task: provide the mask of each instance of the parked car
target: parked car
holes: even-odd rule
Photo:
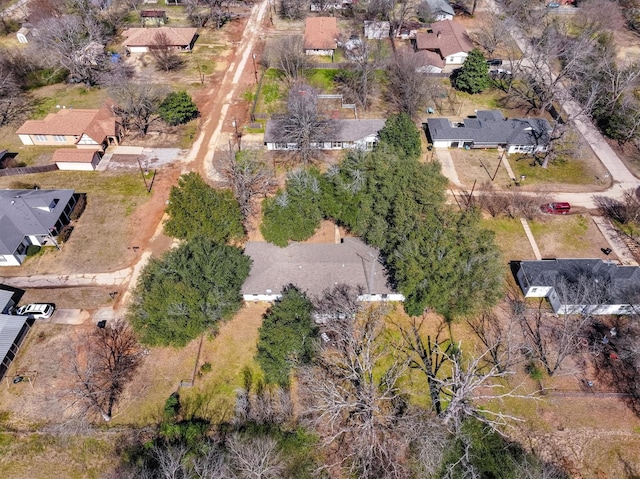
[[[27,316],[33,317],[37,319],[46,319],[51,317],[55,310],[55,305],[47,303],[33,303],[31,304],[24,305],[16,309],[15,313],[16,315]]]
[[[489,66],[500,66],[503,64],[503,60],[499,59],[490,59],[486,61]]]
[[[560,3],[556,2],[549,2],[551,3],[547,4],[547,8],[558,8],[560,7]]]
[[[571,208],[570,204],[566,202],[557,202],[555,203],[548,203],[541,206],[541,212],[549,214],[560,214],[565,215],[569,213]]]

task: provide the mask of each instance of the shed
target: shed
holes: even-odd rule
[[[101,159],[100,150],[78,149],[65,148],[56,150],[52,157],[51,162],[56,164],[60,170],[94,171]]]

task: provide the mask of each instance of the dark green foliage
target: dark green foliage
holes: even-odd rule
[[[242,216],[238,204],[230,190],[218,190],[211,187],[205,182],[199,174],[192,172],[181,177],[178,181],[178,186],[171,189],[168,206],[166,210],[170,217],[164,226],[167,235],[177,238],[189,240],[196,237],[204,237],[215,243],[222,244],[241,238],[244,234],[242,223]]]
[[[164,411],[164,415],[165,419],[174,419],[179,415],[181,405],[180,401],[180,397],[178,392],[174,392],[169,396],[165,402]]]
[[[311,360],[315,352],[314,338],[318,336],[318,331],[311,317],[313,307],[311,301],[293,285],[289,285],[284,289],[281,299],[265,314],[259,335],[258,348],[256,359],[265,373],[265,378],[268,383],[275,383],[283,387],[289,387],[290,370],[294,364],[307,363]]]
[[[232,316],[241,306],[240,288],[249,273],[251,260],[242,254],[241,250],[232,246],[218,245],[208,239],[201,237],[192,240],[167,253],[160,259],[152,259],[143,270],[134,294],[134,301],[129,311],[129,320],[145,344],[183,346],[208,328],[215,328],[218,322]]]
[[[461,69],[455,75],[452,79],[453,85],[456,89],[473,94],[480,93],[490,87],[491,81],[488,72],[488,67],[486,59],[480,50],[474,49],[468,55]]]
[[[28,246],[26,250],[26,256],[29,257],[33,256],[39,253],[41,249],[42,248],[38,245],[34,245],[32,244]]]
[[[199,114],[197,107],[190,96],[185,90],[169,93],[159,106],[158,115],[167,123],[173,126],[186,123],[193,119],[197,118]]]
[[[263,220],[260,228],[265,240],[281,247],[287,246],[289,240],[298,241],[303,241],[309,238],[319,226],[322,218],[322,212],[320,208],[321,191],[319,173],[314,170],[297,170],[289,174],[285,190],[279,190],[275,197],[266,199],[263,203]]]
[[[406,112],[391,116],[386,120],[384,128],[379,133],[380,143],[388,145],[398,156],[415,159],[420,157],[422,148],[421,143],[421,136],[420,132]]]

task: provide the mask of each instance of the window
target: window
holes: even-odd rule
[[[65,136],[61,135],[54,135],[54,140],[57,142],[65,142],[66,140]]]
[[[286,150],[287,148],[287,144],[285,143],[275,143],[274,146],[276,150]]]
[[[34,135],[36,141],[42,142],[46,142],[47,140],[47,136],[45,135]]]
[[[22,255],[26,250],[26,245],[23,243],[21,243],[16,250],[17,254]]]
[[[0,262],[7,262],[7,260],[4,256],[0,256]]]
[[[366,149],[368,150],[372,150],[374,148],[375,144],[375,142],[369,141],[367,142],[366,143]]]
[[[531,288],[531,293],[535,293],[537,290],[537,288],[535,287],[533,288]]]
[[[342,148],[342,142],[336,141],[332,141],[331,144],[331,148],[334,149],[338,149]]]

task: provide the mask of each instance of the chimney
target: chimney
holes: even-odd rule
[[[437,33],[437,37],[438,39],[441,38],[441,33],[439,30]]]

